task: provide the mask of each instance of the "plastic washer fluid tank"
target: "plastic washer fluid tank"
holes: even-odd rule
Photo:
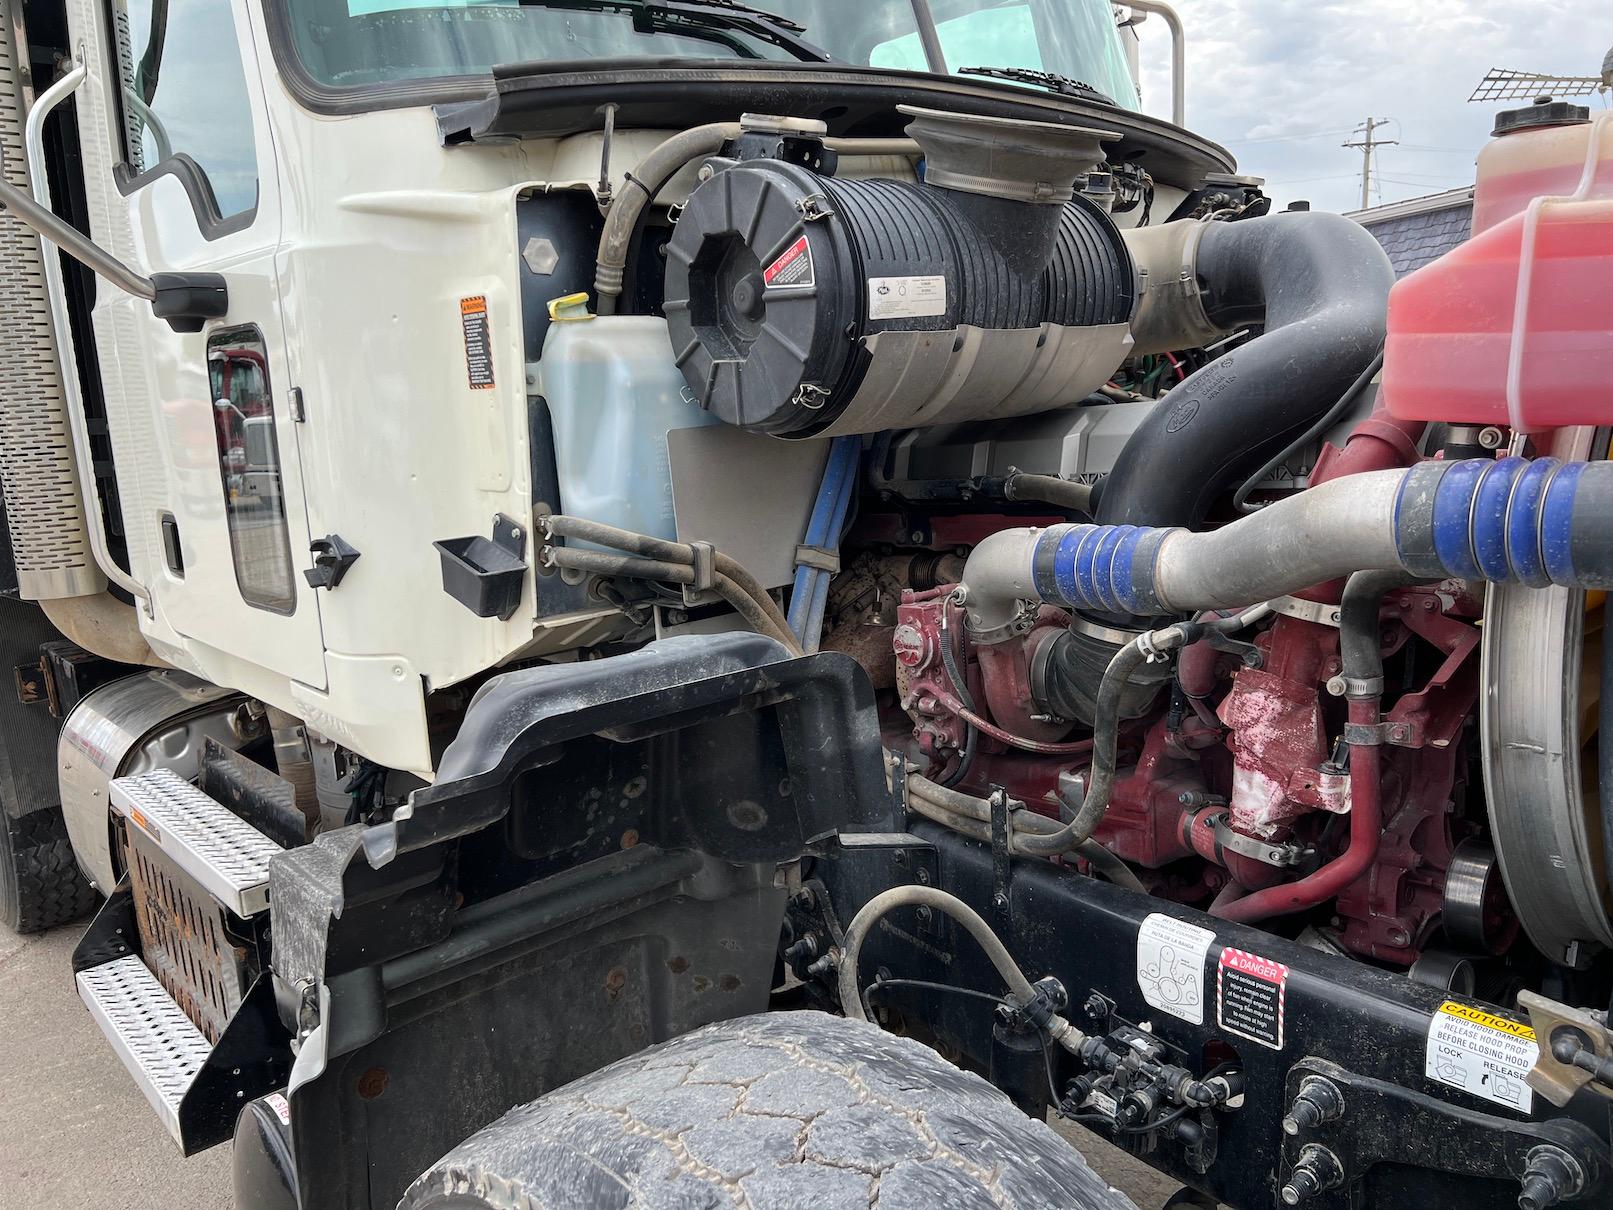
[[[720,423],[686,398],[686,382],[675,362],[665,320],[654,316],[591,316],[584,300],[568,297],[551,303],[551,324],[539,363],[540,387],[552,419],[559,490],[558,512],[665,539],[676,539],[667,438],[669,431]]]
[[[1520,212],[1482,232],[1441,259],[1399,281],[1390,295],[1383,392],[1389,410],[1398,417],[1470,424],[1509,424],[1521,431],[1613,422],[1613,114],[1611,110],[1584,127],[1583,161],[1577,186],[1567,196],[1535,198]]]

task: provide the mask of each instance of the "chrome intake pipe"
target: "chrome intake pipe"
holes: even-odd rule
[[[1002,642],[1020,632],[1027,602],[1042,602],[1086,611],[1152,617],[1250,605],[1363,570],[1400,570],[1420,579],[1450,578],[1599,589],[1613,588],[1613,462],[1508,459],[1424,462],[1407,470],[1374,471],[1331,481],[1210,532],[1117,525],[1072,525],[1003,531],[980,542],[967,561],[962,581],[969,628],[978,642]]]

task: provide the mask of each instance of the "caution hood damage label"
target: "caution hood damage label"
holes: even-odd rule
[[[1480,1009],[1446,1000],[1433,1015],[1428,1031],[1425,1074],[1430,1079],[1462,1090],[1474,1096],[1523,1113],[1532,1112],[1533,1094],[1525,1080],[1539,1053],[1533,1028]]]

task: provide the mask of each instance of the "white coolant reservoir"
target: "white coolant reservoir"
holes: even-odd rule
[[[686,381],[675,363],[664,319],[651,316],[595,316],[588,312],[586,294],[556,299],[549,305],[551,323],[542,349],[537,388],[546,401],[552,418],[559,489],[558,511],[664,539],[676,539],[667,438],[670,431],[721,423],[686,398]]]

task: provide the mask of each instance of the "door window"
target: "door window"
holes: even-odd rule
[[[125,160],[136,183],[157,171],[173,171],[182,178],[203,225],[248,215],[255,210],[258,193],[257,164],[247,87],[230,0],[112,0],[118,55]]]
[[[250,605],[282,613],[294,611],[295,589],[273,403],[268,381],[267,350],[260,332],[254,326],[214,332],[207,343],[214,425],[236,578],[242,597]]]

